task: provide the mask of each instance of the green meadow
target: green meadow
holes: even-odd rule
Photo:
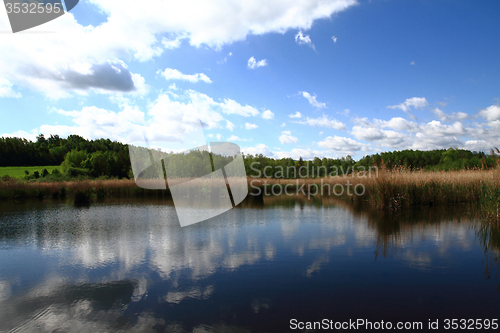
[[[20,167],[0,167],[0,178],[5,176],[7,175],[13,178],[22,179],[26,176],[25,171],[27,170],[31,176],[34,172],[37,171],[41,174],[43,169],[47,169],[47,171],[51,174],[53,169],[56,169],[60,171],[60,166],[24,166]]]

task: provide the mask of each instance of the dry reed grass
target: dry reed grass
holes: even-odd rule
[[[287,186],[291,189],[303,186],[307,194],[309,188],[322,186],[332,188],[336,185],[349,186],[362,185],[365,190],[362,196],[352,196],[350,201],[367,201],[372,208],[397,210],[404,206],[455,203],[480,203],[490,217],[494,217],[500,221],[500,166],[494,169],[484,170],[441,171],[434,172],[410,171],[403,168],[389,170],[383,167],[369,174],[356,172],[343,176],[320,178],[294,179],[246,178],[251,191],[268,186],[281,187]],[[107,197],[150,196],[168,197],[170,193],[167,185],[167,191],[155,190],[149,190],[138,187],[135,181],[131,180],[89,180],[49,183],[27,182],[13,180],[5,181],[0,181],[0,199],[53,196],[58,197],[82,192],[102,198]],[[177,179],[168,181],[171,186],[188,181],[193,179]],[[208,179],[206,182],[209,187],[212,181]],[[157,182],[157,180],[145,180],[146,181]],[[194,188],[194,192],[200,189]],[[323,191],[328,195],[329,191]]]

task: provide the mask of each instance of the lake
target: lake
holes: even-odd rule
[[[486,249],[484,232],[478,234],[481,224],[469,206],[429,207],[390,213],[374,212],[345,202],[327,198],[308,201],[302,197],[282,197],[256,198],[250,197],[237,208],[204,222],[181,228],[172,202],[156,200],[108,200],[80,207],[61,200],[14,202],[0,202],[0,331],[31,332],[281,332],[306,331],[307,325],[338,325],[358,320],[363,325],[384,323],[412,325],[421,321],[425,332],[431,320],[443,329],[447,319],[469,319],[498,320],[500,309],[498,248]],[[309,326],[310,331],[321,331],[318,326]]]

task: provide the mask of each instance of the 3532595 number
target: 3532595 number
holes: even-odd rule
[[[53,3],[55,4],[49,3],[44,4],[42,3],[6,3],[7,14],[15,13],[14,14],[22,13],[25,14],[29,13],[32,14],[53,13],[57,14],[61,12],[62,8],[61,3]]]
[[[498,319],[445,319],[443,328],[448,330],[449,329],[453,330],[454,329],[462,329],[473,330],[475,329],[480,330],[487,329],[491,329],[495,330],[499,328]]]

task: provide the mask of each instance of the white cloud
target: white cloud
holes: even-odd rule
[[[302,31],[300,30],[295,36],[295,40],[298,45],[307,45],[313,49],[313,50],[317,50],[315,48],[315,45],[313,44],[311,39],[309,35],[304,35]]]
[[[30,132],[23,131],[21,130],[10,133],[4,133],[0,135],[0,137],[11,137],[24,138],[28,140],[35,141],[36,141],[36,137],[41,133],[39,129],[34,129]]]
[[[222,60],[217,61],[218,64],[222,64],[227,63],[229,57],[231,57],[233,55],[232,52],[229,52],[227,56]]]
[[[440,109],[436,107],[432,111],[438,118],[440,120],[444,122],[449,122],[454,119],[460,120],[464,120],[470,117],[467,114],[463,112],[455,112],[450,115],[445,113],[445,112]]]
[[[315,20],[327,18],[356,4],[356,0],[343,0],[331,1],[313,0],[305,2],[286,0],[271,2],[260,0],[248,2],[241,6],[241,0],[228,0],[223,3],[217,0],[198,0],[176,1],[150,0],[147,5],[138,6],[135,0],[89,0],[96,10],[108,17],[98,26],[81,26],[70,12],[39,27],[44,31],[57,31],[53,34],[18,34],[4,35],[0,40],[0,76],[13,84],[15,90],[19,86],[42,92],[51,98],[71,97],[73,94],[131,92],[141,91],[135,83],[134,75],[124,66],[115,67],[121,71],[112,72],[113,66],[110,62],[118,62],[121,58],[130,61],[148,61],[161,55],[165,50],[180,47],[182,39],[197,47],[204,45],[214,48],[244,40],[249,35],[260,35],[274,32],[283,33],[290,29],[309,29]],[[0,30],[9,30],[8,18],[5,12],[1,11]]]
[[[337,41],[337,37],[336,36],[332,36],[332,39],[335,44]]]
[[[266,58],[258,61],[254,58],[256,57],[250,57],[247,63],[248,68],[253,69],[255,69],[259,67],[263,67],[268,65]]]
[[[269,120],[274,118],[274,113],[269,110],[267,110],[263,112],[261,116],[264,120],[265,119]]]
[[[388,108],[395,109],[400,109],[405,112],[413,118],[416,119],[416,117],[410,113],[410,109],[412,108],[417,109],[421,109],[428,105],[426,98],[422,97],[415,97],[407,99],[402,103],[397,105],[387,106]]]
[[[301,121],[295,121],[295,123],[302,124],[304,124],[316,127],[326,127],[335,129],[339,130],[343,130],[347,127],[343,123],[335,119],[330,119],[328,116],[324,115],[323,116],[318,118],[314,118],[306,117],[306,119]]]
[[[265,156],[271,157],[275,155],[273,153],[266,145],[262,144],[258,144],[254,147],[246,147],[242,148],[242,152],[247,155],[251,154],[252,155],[257,155],[261,154]]]
[[[223,117],[224,113],[238,114],[242,116],[247,116],[251,113],[256,113],[255,109],[240,104],[232,100],[225,100],[221,102],[216,102],[207,95],[191,90],[186,90],[182,96],[174,97],[168,92],[162,93],[142,111],[135,106],[129,104],[128,98],[114,98],[113,100],[119,105],[120,111],[113,111],[93,106],[85,107],[79,110],[68,111],[64,110],[56,110],[56,112],[71,119],[72,125],[43,125],[39,128],[33,130],[34,133],[57,134],[64,137],[73,134],[81,135],[86,138],[107,138],[133,144],[143,142],[145,135],[152,144],[166,148],[185,143],[190,148],[204,138],[193,135],[200,119],[205,128],[212,129],[225,127],[230,130],[234,129],[234,124]],[[20,133],[24,136],[32,138],[32,133]]]
[[[206,83],[212,83],[212,82],[208,76],[203,73],[191,74],[184,74],[177,70],[175,69],[167,68],[162,72],[158,72],[167,80],[177,80],[188,81],[194,83],[198,83],[196,82],[202,81]]]
[[[285,127],[286,125],[286,123],[284,121],[280,127]]]
[[[221,134],[217,134],[216,137],[218,141],[221,141],[222,137],[222,135]]]
[[[383,128],[391,128],[396,130],[403,131],[416,132],[420,130],[420,126],[415,122],[407,120],[401,117],[394,117],[387,121],[375,119],[374,122],[374,126],[379,126]]]
[[[15,92],[12,88],[13,84],[9,81],[6,79],[0,77],[0,98],[2,97],[19,98],[23,96],[18,92]]]
[[[252,130],[258,128],[258,126],[256,124],[248,123],[249,122],[245,123],[245,128],[248,130]]]
[[[244,106],[231,99],[224,99],[224,103],[217,103],[213,102],[217,105],[218,104],[221,108],[223,113],[230,114],[234,114],[239,115],[244,117],[255,116],[259,115],[259,111],[253,107],[246,105]]]
[[[493,121],[500,120],[500,106],[496,105],[492,105],[484,109],[479,112],[479,116],[480,116],[486,120],[489,121]]]
[[[452,124],[443,124],[440,120],[435,120],[420,124],[398,117],[387,120],[374,119],[371,123],[367,118],[359,118],[354,120],[358,125],[353,127],[351,132],[357,139],[364,140],[375,143],[378,149],[391,150],[413,149],[423,150],[440,149],[452,147],[466,147],[462,138],[472,137],[474,142],[495,142],[493,131],[488,131],[483,127],[479,128],[467,127],[463,125],[460,121],[456,121]],[[500,134],[496,134],[496,138],[500,138]]]
[[[279,159],[284,158],[291,158],[295,160],[297,160],[301,157],[305,160],[311,160],[315,157],[332,157],[330,152],[326,151],[323,151],[313,150],[309,148],[305,149],[295,148],[289,151],[274,151],[273,154],[275,157]]]
[[[350,138],[335,136],[328,136],[324,141],[318,142],[318,146],[338,152],[346,153],[348,154],[352,154],[362,150],[368,150],[369,146],[365,144],[361,143]]]
[[[316,100],[316,95],[312,96],[307,92],[306,91],[302,91],[299,93],[303,95],[302,96],[308,100],[311,105],[317,108],[326,108],[326,104],[325,103],[321,103]]]
[[[377,146],[386,147],[390,147],[393,149],[404,149],[412,143],[409,135],[402,133],[390,130],[386,130],[374,128],[366,128],[358,126],[354,126],[351,132],[356,139],[363,140],[370,142],[375,142]]]
[[[322,156],[327,156],[329,157],[333,155],[328,151],[321,151],[309,149],[309,148],[305,149],[295,148],[288,151],[284,151],[277,147],[273,148],[276,150],[272,151],[270,148],[263,144],[259,144],[253,147],[246,147],[242,148],[243,153],[249,155],[247,154],[257,155],[261,154],[265,156],[279,159],[284,158],[291,158],[297,160],[301,157],[305,160],[310,160],[315,157]]]
[[[161,41],[162,44],[165,49],[175,49],[180,47],[183,39],[187,39],[188,37],[188,35],[184,34],[180,34],[171,39],[170,39],[163,37]]]
[[[410,65],[415,65],[416,64],[415,61],[411,61]]]
[[[302,118],[302,114],[301,113],[297,111],[295,114],[291,114],[287,117],[294,118]]]
[[[252,34],[259,35],[271,32],[277,32],[282,33],[291,28],[310,29],[314,20],[328,17],[357,3],[352,0],[341,0],[325,2],[318,0],[313,0],[303,3],[291,0],[285,0],[271,3],[263,0],[253,1],[242,6],[239,0],[228,0],[223,4],[215,0],[191,0],[179,2],[170,1],[150,0],[149,5],[134,9],[134,2],[130,0],[109,0],[105,1],[91,0],[91,2],[110,15],[108,21],[126,17],[134,17],[133,27],[141,27],[140,23],[156,33],[169,32],[173,33],[180,32],[187,34],[191,44],[198,46],[202,44],[206,44],[212,47],[217,47],[237,41],[245,40],[246,36]],[[127,21],[120,24],[131,23],[133,22]]]
[[[291,135],[291,131],[282,131],[282,135],[279,138],[281,144],[294,144],[298,142],[298,138]]]
[[[227,139],[228,142],[241,141],[253,141],[250,139],[246,139],[240,138],[234,135],[233,135]]]
[[[452,114],[452,118],[454,118],[460,120],[464,120],[470,117],[469,116],[467,113],[461,112],[455,112]]]
[[[449,121],[449,117],[445,112],[440,109],[436,107],[436,108],[431,111],[442,121]]]

